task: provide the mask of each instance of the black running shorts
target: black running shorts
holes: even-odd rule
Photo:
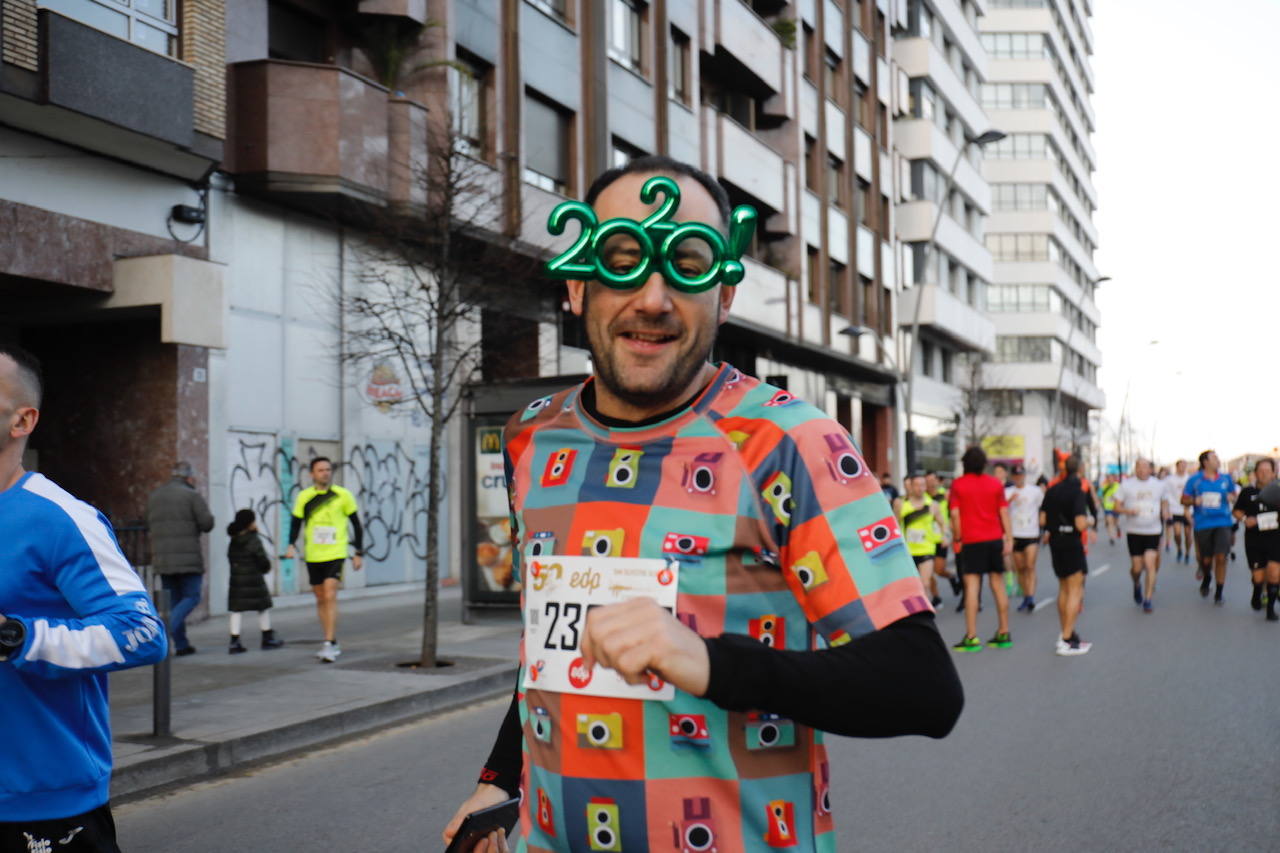
[[[96,853],[119,853],[115,826],[109,804],[104,805],[79,815],[56,819],[0,822],[0,851],[92,851]]]
[[[1265,568],[1268,562],[1280,562],[1280,532],[1269,532],[1262,535],[1246,535],[1245,539],[1247,563],[1251,569],[1260,570]]]
[[[326,579],[332,578],[340,580],[345,560],[338,560],[306,563],[310,585],[315,586],[322,585]]]
[[[966,575],[979,575],[993,573],[1000,573],[1004,572],[1003,549],[1003,540],[998,539],[981,542],[963,544],[961,552],[957,555],[957,564],[959,572]]]
[[[1128,549],[1131,557],[1140,557],[1147,551],[1158,551],[1160,544],[1160,534],[1143,534],[1127,533],[1127,539]]]
[[[1194,534],[1197,547],[1202,558],[1206,558],[1217,555],[1228,555],[1231,549],[1231,528],[1226,526],[1195,530]]]
[[[1077,573],[1087,573],[1087,566],[1085,552],[1079,536],[1066,536],[1060,538],[1056,537],[1051,540],[1049,546],[1052,566],[1055,576],[1061,580]]]
[[[1015,537],[1013,548],[1014,552],[1020,552],[1031,546],[1035,546],[1039,541],[1039,537]]]

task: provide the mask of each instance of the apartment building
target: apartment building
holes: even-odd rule
[[[974,395],[980,393],[974,366],[995,354],[995,325],[985,314],[987,291],[993,276],[992,257],[983,240],[993,196],[982,171],[982,135],[994,129],[981,103],[982,86],[988,78],[988,60],[977,29],[986,4],[981,0],[906,0],[907,25],[896,36],[892,50],[908,94],[909,111],[895,121],[894,143],[901,161],[903,198],[898,208],[896,234],[901,243],[904,288],[899,295],[898,321],[904,370],[910,370],[909,392],[902,404],[909,409],[908,428],[914,434],[916,470],[956,471],[966,437],[976,435]]]
[[[1092,261],[1098,237],[1092,218],[1098,202],[1091,178],[1098,161],[1090,140],[1096,124],[1090,102],[1095,83],[1089,60],[1093,50],[1090,0],[989,0],[987,13],[980,21],[981,38],[988,56],[989,79],[983,89],[983,104],[992,122],[1008,136],[985,150],[983,172],[991,188],[993,209],[985,237],[996,269],[986,304],[996,332],[995,359],[985,370],[994,416],[999,424],[996,457],[1023,459],[1032,470],[1052,465],[1052,446],[1087,454],[1091,443],[1089,414],[1106,404],[1097,373],[1102,361],[1095,334],[1101,319],[1094,295],[1103,280]]]
[[[309,458],[328,455],[364,506],[368,560],[348,587],[422,578],[426,423],[410,408],[394,406],[400,378],[393,363],[355,373],[338,362],[344,320],[332,297],[357,287],[367,271],[361,249],[375,215],[425,203],[415,171],[445,154],[431,148],[430,130],[448,126],[454,146],[498,189],[485,228],[538,252],[555,244],[544,223],[558,201],[579,197],[599,171],[643,153],[666,154],[699,165],[720,179],[734,203],[754,204],[761,215],[731,319],[720,332],[716,355],[822,406],[850,430],[877,471],[897,468],[900,387],[895,353],[902,257],[894,248],[894,211],[911,173],[891,144],[895,120],[907,113],[909,93],[890,56],[891,32],[907,27],[906,4],[872,0],[607,0],[185,0],[0,0],[0,207],[10,225],[0,247],[1,332],[32,348],[48,366],[50,394],[31,463],[122,521],[142,518],[145,496],[178,457],[192,462],[220,520],[242,505],[257,508],[265,535],[277,544]],[[476,316],[485,383],[571,376],[589,367],[578,322],[564,310],[562,285],[533,275]],[[219,611],[225,583],[224,540],[216,529],[210,540],[210,604]],[[452,550],[473,518],[453,485],[445,509]],[[276,593],[296,593],[305,583],[285,566],[270,578]],[[460,448],[466,435],[455,422],[447,446]],[[399,65],[386,58],[407,47],[415,60]]]

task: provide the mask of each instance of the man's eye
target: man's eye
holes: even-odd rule
[[[609,270],[616,274],[622,274],[633,270],[636,266],[636,261],[629,259],[617,260],[610,261],[607,265]]]

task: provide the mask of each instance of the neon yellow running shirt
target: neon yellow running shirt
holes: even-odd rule
[[[347,558],[349,545],[348,518],[359,510],[356,501],[351,492],[340,486],[334,485],[323,492],[311,486],[299,493],[294,505],[293,516],[299,519],[305,519],[303,555],[306,562],[325,562]]]

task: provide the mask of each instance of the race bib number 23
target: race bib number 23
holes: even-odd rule
[[[653,675],[647,684],[629,685],[614,671],[598,665],[589,673],[582,660],[581,643],[590,609],[638,597],[649,597],[674,614],[677,598],[679,564],[662,559],[606,558],[587,556],[550,556],[530,561],[525,592],[525,673],[523,687],[564,693],[645,700],[669,700],[674,698],[674,687]]]

